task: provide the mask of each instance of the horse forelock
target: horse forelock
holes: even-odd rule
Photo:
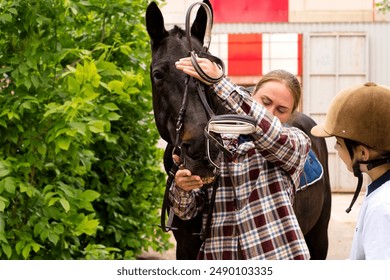
[[[180,38],[184,37],[185,35],[185,31],[180,27],[176,25],[168,32],[171,36],[176,36]]]

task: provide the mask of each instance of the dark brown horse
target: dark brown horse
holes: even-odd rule
[[[312,149],[321,164],[323,168],[323,174],[321,179],[306,188],[304,187],[296,193],[293,206],[300,226],[311,254],[311,259],[321,260],[326,259],[328,248],[328,227],[331,211],[331,191],[328,167],[328,152],[326,143],[324,138],[314,137],[310,131],[312,127],[316,125],[315,121],[308,116],[302,113],[296,113],[290,124],[295,127],[299,128],[309,136],[312,142]]]
[[[163,16],[157,5],[153,1],[148,7],[146,13],[146,20],[147,30],[151,39],[152,61],[150,68],[150,74],[152,85],[153,103],[156,125],[161,136],[168,144],[165,152],[164,165],[168,173],[173,164],[171,156],[173,147],[177,141],[177,124],[179,112],[182,107],[184,92],[188,91],[181,132],[179,136],[181,141],[180,155],[186,166],[193,173],[205,178],[214,178],[214,168],[207,159],[205,152],[205,144],[204,129],[208,121],[208,116],[202,103],[199,98],[194,80],[190,78],[187,83],[187,75],[175,68],[175,61],[187,56],[191,50],[199,52],[202,48],[206,28],[207,14],[201,6],[191,27],[191,47],[187,39],[185,31],[176,26],[169,31],[165,29]],[[325,140],[311,137],[310,130],[314,123],[312,119],[299,113],[292,124],[305,131],[313,140],[313,149],[325,170],[323,178],[304,190],[297,192],[294,204],[299,223],[303,232],[311,254],[311,259],[326,259],[328,247],[328,239],[327,230],[330,216],[331,200],[327,158],[328,156]],[[177,242],[176,259],[195,259],[202,242],[199,236],[192,234],[200,232],[202,216],[197,217],[188,221],[184,221],[174,216],[172,226],[178,228],[173,232]],[[226,113],[215,94],[206,94],[208,103],[216,115]],[[218,149],[212,146],[211,154],[217,159]],[[207,86],[202,85],[206,93],[210,90]],[[205,0],[204,2],[211,8],[209,1]]]

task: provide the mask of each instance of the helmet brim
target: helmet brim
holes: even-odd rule
[[[324,125],[315,125],[311,130],[311,134],[317,137],[328,138],[326,137],[331,137],[334,136],[325,131],[324,127],[322,126]]]

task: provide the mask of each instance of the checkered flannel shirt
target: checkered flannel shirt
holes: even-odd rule
[[[198,259],[309,259],[309,252],[292,207],[291,201],[299,184],[299,176],[302,171],[311,144],[308,136],[298,129],[284,126],[262,106],[254,101],[247,92],[241,89],[233,83],[227,77],[220,82],[214,85],[214,91],[221,98],[224,106],[232,113],[254,116],[257,122],[257,131],[251,135],[251,140],[240,144],[235,152],[234,161],[221,163],[221,172],[209,234],[204,242],[198,255]],[[170,198],[174,212],[182,219],[191,219],[203,210],[204,204],[203,196],[199,189],[188,192],[183,191],[173,184],[170,190]],[[233,206],[233,189],[228,170],[228,164],[236,184],[236,195],[238,199],[238,208]],[[212,188],[208,188],[206,196],[211,197]],[[205,225],[207,214],[203,213],[203,226]]]

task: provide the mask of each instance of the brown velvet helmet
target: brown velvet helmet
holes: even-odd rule
[[[336,136],[353,140],[375,149],[383,151],[390,151],[390,88],[370,82],[361,85],[350,87],[341,91],[336,95],[331,104],[327,113],[324,124],[314,126],[310,132],[317,137],[325,137]]]

